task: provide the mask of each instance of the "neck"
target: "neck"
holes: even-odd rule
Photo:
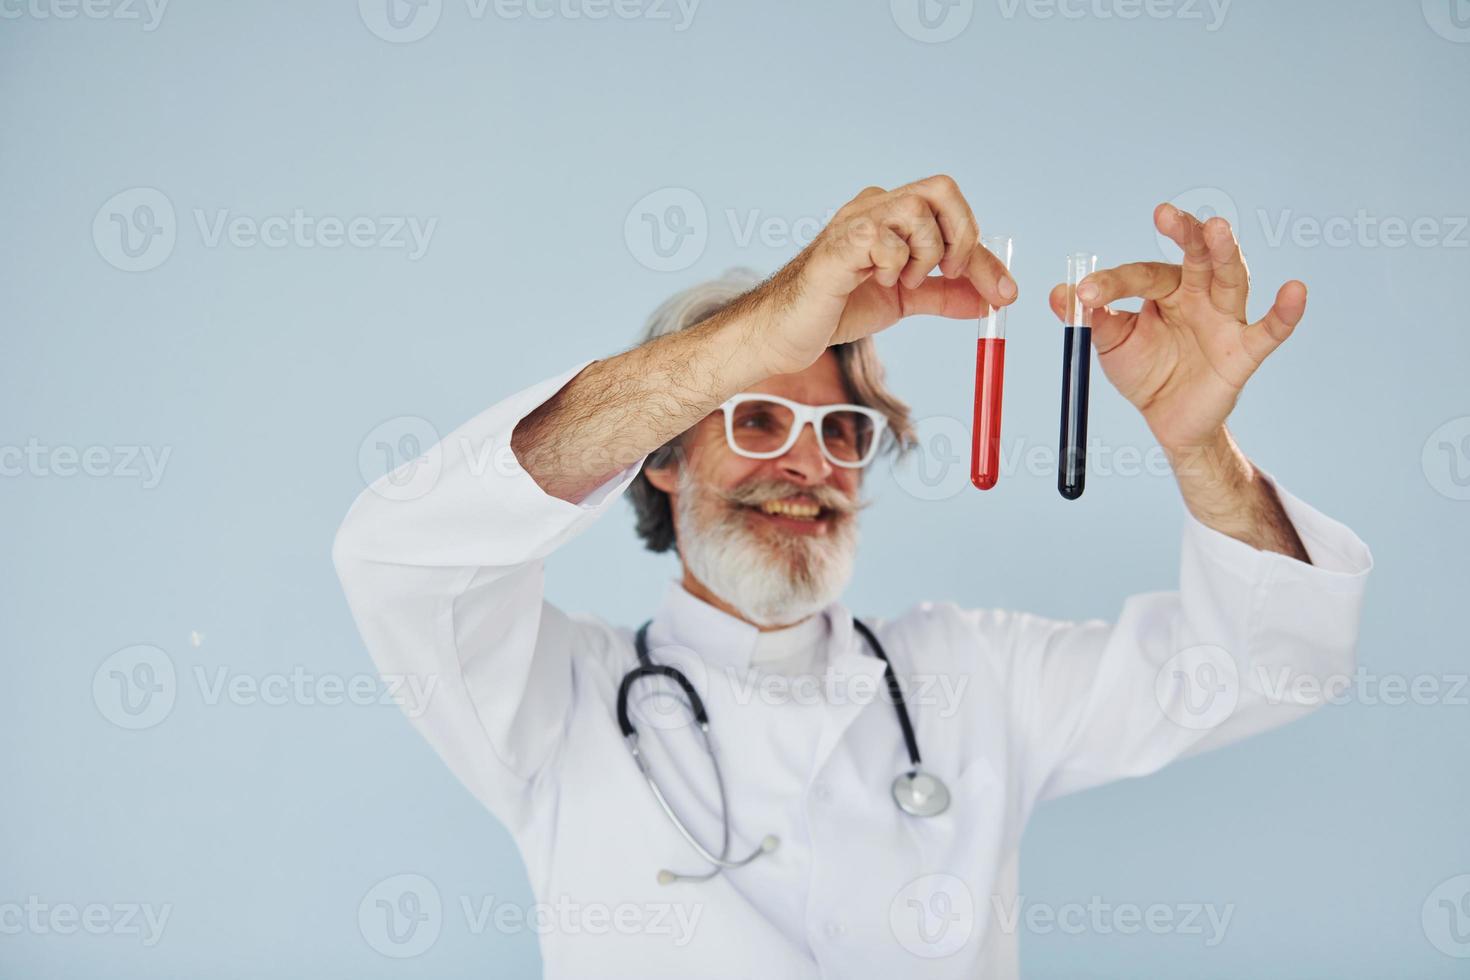
[[[727,614],[757,628],[764,633],[790,627],[806,621],[811,616],[789,623],[766,626],[752,622],[737,609],[716,595],[691,573],[686,564],[683,569],[682,586],[688,593]]]

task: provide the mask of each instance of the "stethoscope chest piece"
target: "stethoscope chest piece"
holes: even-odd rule
[[[950,806],[950,794],[944,783],[937,777],[919,770],[899,774],[892,783],[892,794],[899,808],[905,813],[913,816],[928,817],[939,815]]]

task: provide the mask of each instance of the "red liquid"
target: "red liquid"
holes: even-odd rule
[[[988,490],[997,485],[1000,469],[1000,447],[1001,415],[1004,363],[1004,339],[979,338],[977,345],[975,403],[972,433],[972,483],[977,489]]]

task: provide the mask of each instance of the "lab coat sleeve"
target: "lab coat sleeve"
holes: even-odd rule
[[[1024,734],[1025,769],[1032,801],[1059,796],[1120,778],[1150,774],[1176,759],[1232,742],[1301,717],[1346,685],[1355,670],[1357,632],[1366,579],[1373,563],[1367,547],[1347,527],[1328,518],[1278,487],[1279,498],[1312,559],[1311,565],[1277,553],[1261,551],[1207,527],[1186,512],[1178,592],[1135,595],[1126,600],[1116,622],[1060,623],[1032,618],[1018,625],[1012,646],[1013,709]]]
[[[456,774],[484,804],[513,829],[529,817],[531,783],[554,756],[564,732],[572,695],[571,659],[595,627],[574,621],[543,600],[543,559],[600,517],[631,482],[642,462],[634,463],[576,505],[548,495],[518,464],[509,446],[514,426],[578,374],[586,363],[503,400],[459,428],[427,453],[377,481],[356,499],[336,536],[332,555],[353,615],[377,668],[388,681],[410,678],[432,693],[410,713],[411,720]]]

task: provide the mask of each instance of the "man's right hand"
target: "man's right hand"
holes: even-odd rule
[[[972,211],[952,178],[937,176],[890,191],[870,187],[844,206],[815,240],[772,279],[730,307],[699,324],[590,365],[515,426],[511,449],[544,491],[575,504],[622,469],[691,427],[733,394],[774,375],[799,372],[815,362],[828,347],[869,336],[910,315],[925,314],[973,320],[990,306],[1004,306],[1016,300],[1016,287],[999,260],[979,245],[979,230]],[[928,275],[938,265],[941,276]]]
[[[811,364],[830,346],[872,335],[908,316],[923,314],[974,320],[990,306],[1005,306],[1015,301],[1018,289],[1000,260],[980,245],[978,223],[954,179],[940,174],[890,191],[870,186],[841,208],[817,238],[764,286],[758,307],[759,333],[756,339],[766,374],[796,373]],[[928,275],[937,265],[941,276]]]

